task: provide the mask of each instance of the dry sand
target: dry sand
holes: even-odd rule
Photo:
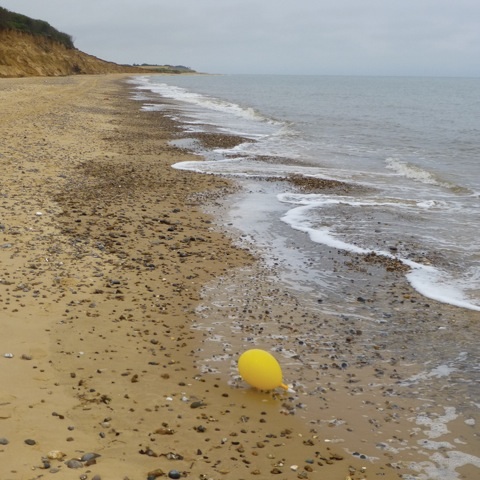
[[[397,399],[388,385],[398,378],[395,362],[381,357],[382,344],[372,343],[372,355],[381,358],[381,369],[370,363],[349,374],[332,357],[328,373],[300,361],[293,365],[306,384],[320,383],[317,392],[308,394],[262,393],[203,368],[208,350],[208,330],[201,330],[196,311],[204,284],[214,285],[236,272],[236,283],[251,283],[251,298],[230,298],[236,309],[249,309],[249,302],[260,302],[264,317],[275,318],[285,332],[291,332],[306,319],[296,317],[296,298],[276,288],[248,250],[234,246],[202,210],[202,203],[220,198],[235,187],[225,179],[171,169],[171,163],[196,158],[167,143],[178,132],[176,124],[158,112],[139,112],[139,103],[130,99],[121,75],[0,80],[1,127],[0,235],[0,479],[7,480],[46,478],[144,480],[168,475],[171,470],[178,470],[183,478],[214,479],[276,478],[281,479],[398,479],[406,464],[375,445],[379,438],[390,438],[401,451],[406,419],[417,407],[414,399]],[[252,332],[267,320],[246,315],[240,328]],[[334,347],[339,351],[355,344],[356,330]],[[310,318],[313,323],[328,327],[328,318]],[[473,470],[466,467],[463,478],[471,478]],[[383,386],[369,388],[375,378]],[[418,460],[409,450],[409,459]]]

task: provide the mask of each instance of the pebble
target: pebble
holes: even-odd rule
[[[157,478],[165,475],[165,473],[162,469],[158,468],[158,469],[148,472],[147,476],[147,480],[154,480]]]
[[[36,441],[32,439],[27,439],[23,442],[26,444],[32,446],[36,444]]]
[[[48,458],[51,459],[59,459],[59,460],[63,459],[66,455],[66,454],[58,450],[51,450],[47,455]]]
[[[366,459],[367,457],[367,456],[358,452],[353,452],[352,456],[353,454],[353,456],[357,456],[362,459]]]
[[[9,440],[7,438],[3,437],[1,438],[0,439],[0,445],[5,445],[9,444]]]
[[[76,459],[72,459],[64,463],[68,466],[67,467],[72,469],[83,468],[83,463],[80,461]]]
[[[88,452],[90,453],[86,453],[81,457],[80,461],[84,462],[88,462],[101,456],[101,455],[96,453],[92,453]]]
[[[173,429],[165,427],[160,427],[154,431],[154,433],[162,435],[172,435],[176,432]]]
[[[181,477],[181,473],[179,471],[175,470],[170,470],[168,474],[168,477],[172,479],[180,479]]]
[[[13,358],[14,356],[14,354],[12,353],[5,353],[4,356],[6,358]]]

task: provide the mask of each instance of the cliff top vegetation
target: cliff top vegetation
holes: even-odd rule
[[[14,30],[39,36],[43,36],[62,44],[69,49],[75,48],[73,41],[71,36],[65,33],[59,31],[53,27],[47,22],[42,20],[36,20],[22,14],[12,12],[0,6],[0,30]]]

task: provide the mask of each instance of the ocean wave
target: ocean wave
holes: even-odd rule
[[[243,106],[218,98],[199,93],[193,92],[184,88],[163,83],[150,82],[149,77],[136,77],[138,85],[136,89],[145,90],[149,90],[162,96],[206,109],[230,115],[252,121],[269,123],[275,125],[282,125],[282,123],[263,115],[251,107]]]
[[[335,225],[324,224],[320,226],[312,224],[312,211],[332,206],[357,207],[380,207],[391,206],[412,209],[422,209],[436,207],[442,208],[442,203],[430,202],[407,202],[397,199],[386,202],[373,199],[364,200],[360,201],[352,197],[340,196],[334,197],[321,194],[305,194],[283,193],[276,196],[280,202],[296,205],[280,219],[294,229],[308,234],[313,242],[362,255],[372,254],[396,260],[409,267],[406,277],[412,287],[424,296],[440,302],[480,312],[480,306],[468,297],[468,292],[478,284],[478,278],[467,271],[463,272],[464,276],[460,277],[452,273],[428,264],[424,264],[378,248],[373,248],[352,243],[342,238],[335,232]]]
[[[404,177],[424,184],[437,186],[449,189],[450,190],[455,193],[462,194],[471,194],[472,192],[468,188],[448,181],[442,178],[436,173],[428,171],[423,168],[408,162],[401,161],[394,158],[390,157],[385,160],[386,168],[394,171],[398,174]]]

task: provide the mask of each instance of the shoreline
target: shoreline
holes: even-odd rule
[[[355,366],[354,374],[334,367],[326,374],[298,358],[285,368],[286,373],[296,371],[303,378],[296,396],[256,392],[242,383],[230,385],[224,371],[203,373],[212,331],[199,329],[198,306],[209,300],[204,288],[217,282],[237,288],[227,301],[234,302],[233,309],[207,313],[230,332],[230,316],[246,308],[242,326],[248,334],[259,322],[274,334],[279,324],[290,336],[293,324],[303,319],[286,317],[304,311],[291,292],[279,291],[268,270],[256,266],[254,249],[237,247],[203,210],[205,204],[216,200],[219,204],[235,185],[221,177],[174,170],[171,164],[199,158],[167,143],[182,131],[161,112],[140,112],[141,103],[132,99],[124,75],[0,80],[0,96],[6,112],[1,130],[7,144],[1,159],[6,173],[2,179],[0,300],[3,307],[0,381],[9,387],[0,396],[0,437],[9,441],[0,447],[0,474],[6,479],[50,477],[60,470],[63,479],[86,477],[144,479],[177,470],[186,478],[263,478],[273,475],[277,478],[371,478],[398,479],[408,466],[396,457],[424,461],[423,454],[410,450],[405,454],[378,450],[373,443],[378,437],[394,439],[418,406],[416,398],[396,397],[392,391],[377,392],[369,383],[377,377],[380,384],[398,368],[380,349],[372,352],[382,364],[381,376],[373,364]],[[332,319],[320,314],[312,318],[334,335],[349,325],[331,325]],[[64,463],[88,452],[102,455],[75,469]],[[65,453],[64,458],[43,461],[52,450]],[[235,344],[225,358],[232,361],[242,344]],[[473,429],[465,426],[465,439],[472,442]],[[469,466],[462,468],[466,479],[475,469]],[[395,447],[400,453],[403,439],[395,439]],[[285,299],[270,306],[266,299]],[[352,408],[362,404],[360,424],[358,411]],[[339,341],[325,349],[339,349]],[[311,412],[319,404],[322,412]],[[309,386],[320,383],[316,392]],[[305,400],[308,408],[297,407]],[[348,456],[345,446],[354,449]]]
[[[258,244],[263,260],[259,269],[247,269],[208,287],[199,313],[206,318],[197,327],[209,331],[204,363],[214,371],[220,371],[234,386],[243,387],[234,366],[234,360],[246,345],[273,351],[281,361],[288,383],[293,382],[296,393],[296,413],[327,439],[354,457],[360,452],[366,456],[371,476],[370,466],[389,465],[391,475],[410,479],[427,477],[432,479],[475,478],[480,464],[476,455],[478,415],[476,400],[478,389],[473,379],[476,366],[472,339],[478,329],[478,313],[427,299],[411,288],[401,271],[387,270],[382,263],[312,243],[301,232],[293,233],[286,225],[283,233],[268,220],[269,210],[262,217],[266,224],[257,230],[239,212],[249,212],[252,204],[260,205],[269,204],[265,197],[266,183],[245,181],[245,193],[236,194],[224,205],[213,210],[223,219],[227,230],[235,229],[232,238],[241,238],[240,245]],[[321,269],[334,271],[347,280],[339,284],[337,293],[324,289],[321,276],[313,274],[312,260],[321,258]],[[450,363],[454,357],[445,347],[452,342],[452,334],[458,347],[468,351],[470,374],[463,374],[465,366]],[[252,278],[263,287],[248,298],[248,312],[241,303],[250,288]],[[210,323],[223,312],[230,321]],[[279,247],[276,241],[284,236],[289,240]],[[385,475],[381,468],[372,475]],[[234,205],[234,214],[226,213]],[[226,359],[230,359],[230,369],[226,365]]]
[[[324,357],[323,376],[309,379],[303,395],[314,395],[318,388],[330,390],[329,376],[336,378],[332,390],[351,392],[352,398],[328,392],[334,406],[343,405],[338,409],[325,407],[327,418],[336,419],[340,410],[348,419],[347,432],[366,432],[372,446],[370,460],[375,461],[389,455],[396,470],[406,468],[405,478],[422,478],[426,471],[433,478],[474,478],[480,462],[475,455],[476,436],[475,426],[478,420],[475,352],[479,350],[472,339],[478,329],[478,313],[427,298],[415,291],[404,276],[406,267],[395,260],[372,255],[360,255],[313,244],[303,234],[278,224],[283,211],[274,197],[284,189],[292,190],[292,182],[269,178],[244,180],[235,178],[244,190],[211,209],[225,231],[229,232],[235,244],[252,247],[262,258],[266,268],[244,275],[236,273],[235,277],[206,287],[206,297],[198,312],[206,318],[197,325],[212,337],[205,341],[205,352],[198,362],[205,369],[219,372],[234,385],[238,385],[235,361],[246,345],[263,347],[277,353],[290,380],[299,378],[298,372],[320,366],[318,358]],[[186,133],[174,143],[188,145],[194,152],[204,152],[205,147],[222,148],[237,140],[235,136],[225,135],[223,142],[216,134]],[[272,305],[283,304],[286,290],[298,302],[291,307],[296,316],[317,318],[321,328],[298,325],[285,336],[285,305],[272,314]],[[334,182],[312,182],[293,179],[300,189],[343,192],[345,188],[359,188]],[[349,439],[338,439],[346,450],[358,447],[358,436],[343,432]],[[325,280],[333,274],[345,281],[324,292]],[[331,427],[330,421],[302,412],[303,418]],[[330,346],[330,355],[322,355],[329,347],[315,351],[315,344]],[[248,303],[248,316],[236,298]],[[318,410],[319,403],[311,402],[307,410]],[[163,101],[156,95],[148,99],[154,104]],[[305,295],[305,290],[313,292],[320,287],[319,295]],[[393,432],[385,426],[393,420],[396,426]],[[372,394],[375,401],[365,399],[364,391]],[[316,271],[311,279],[302,273]],[[418,425],[437,425],[433,430]],[[336,368],[344,372],[332,375]],[[431,441],[441,436],[443,442]],[[320,259],[317,270],[313,264]],[[229,321],[217,321],[222,316]],[[384,415],[380,412],[397,410]],[[258,288],[252,296],[247,293]],[[442,458],[436,449],[442,449]]]

